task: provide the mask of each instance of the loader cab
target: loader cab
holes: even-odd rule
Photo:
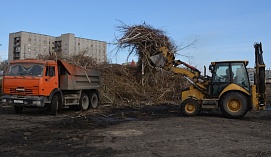
[[[243,88],[249,92],[250,92],[250,87],[247,70],[246,67],[248,63],[248,61],[223,61],[219,62],[212,62],[209,68],[212,74],[212,78],[209,90],[210,96],[210,97],[214,98],[218,98],[223,89],[227,87],[228,85],[232,84],[236,84],[242,88]],[[234,90],[236,89],[232,89],[230,90]]]

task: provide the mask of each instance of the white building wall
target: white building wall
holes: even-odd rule
[[[71,33],[63,34],[61,36],[57,37],[35,33],[27,32],[21,32],[9,33],[9,47],[8,60],[19,59],[32,58],[36,58],[40,55],[47,55],[54,52],[61,53],[61,57],[67,57],[76,54],[84,52],[86,56],[90,56],[94,58],[99,63],[106,62],[106,42],[102,41],[88,39],[75,37],[75,35]],[[20,38],[19,49],[20,49],[19,53],[15,53],[14,49],[15,43],[14,41],[16,37]],[[56,48],[56,42],[62,42],[58,50]]]

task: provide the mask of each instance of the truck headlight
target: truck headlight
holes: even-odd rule
[[[41,101],[33,101],[32,103],[38,106],[41,106]]]

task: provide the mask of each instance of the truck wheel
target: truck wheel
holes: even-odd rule
[[[200,110],[200,105],[196,100],[192,99],[188,99],[184,100],[181,104],[181,113],[184,115],[189,116],[193,116],[199,114]]]
[[[94,92],[90,94],[90,104],[93,109],[97,108],[99,104],[99,97],[97,93],[98,92]]]
[[[52,98],[51,106],[51,110],[50,111],[52,112],[49,112],[53,115],[57,115],[58,108],[59,104],[59,97],[56,93]]]
[[[248,111],[247,100],[244,94],[237,92],[230,92],[228,93],[227,93],[221,98],[220,103],[220,109],[224,116],[228,117],[229,118],[241,118],[246,115],[246,114]]]
[[[89,107],[89,97],[86,93],[82,93],[81,96],[79,106],[81,110],[87,110]]]
[[[24,106],[14,105],[14,112],[17,113],[22,113],[23,107]]]

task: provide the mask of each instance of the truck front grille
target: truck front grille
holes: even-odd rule
[[[38,88],[37,87],[27,88],[20,88],[16,87],[18,88],[10,88],[10,94],[26,95],[37,95],[38,93]]]

